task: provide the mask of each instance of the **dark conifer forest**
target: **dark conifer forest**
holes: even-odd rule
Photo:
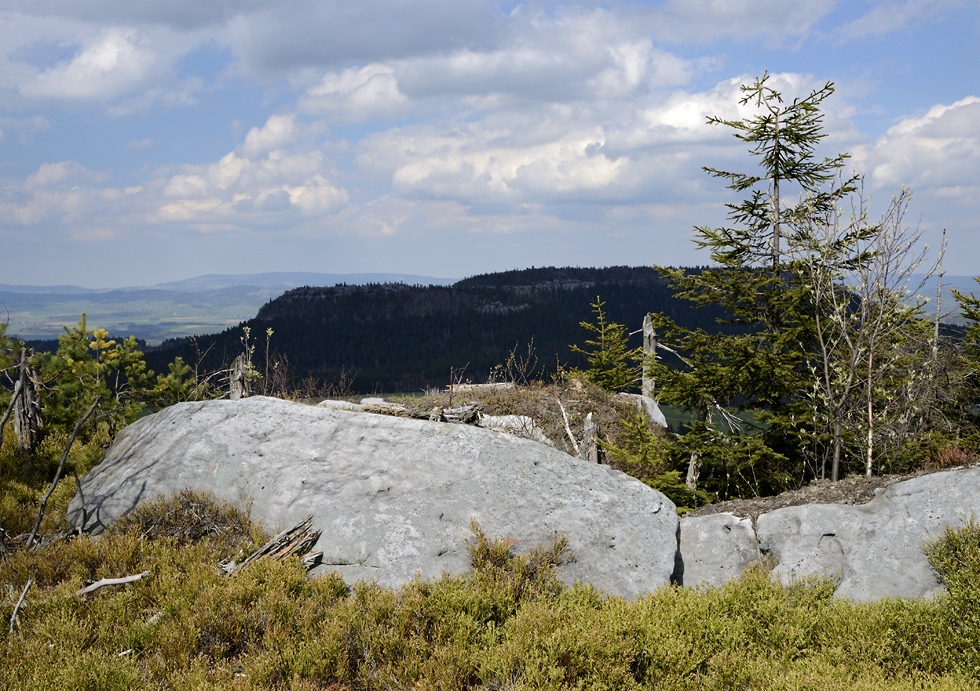
[[[147,365],[159,372],[178,355],[190,364],[202,359],[202,368],[215,369],[242,351],[242,326],[250,326],[256,362],[264,362],[267,330],[274,332],[268,340],[271,360],[287,367],[292,378],[312,377],[327,383],[345,375],[353,378],[353,390],[360,392],[409,392],[448,384],[451,376],[475,382],[486,381],[493,367],[503,364],[512,352],[526,355],[531,344],[538,363],[534,375],[545,378],[560,366],[583,367],[586,360],[569,349],[570,344],[582,342],[587,335],[580,322],[593,320],[592,303],[601,297],[608,318],[636,332],[647,312],[663,312],[686,327],[717,331],[718,309],[691,310],[690,303],[675,298],[668,283],[656,269],[647,267],[563,268],[546,267],[473,276],[448,287],[395,284],[296,288],[265,304],[253,320],[219,334],[167,341],[146,353]],[[630,344],[639,345],[641,337],[634,333]]]

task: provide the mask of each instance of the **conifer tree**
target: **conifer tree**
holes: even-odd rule
[[[757,158],[760,170],[753,173],[731,172],[708,167],[703,169],[714,177],[727,179],[730,190],[747,195],[741,202],[727,204],[729,225],[720,227],[696,226],[694,244],[710,253],[713,266],[697,272],[660,268],[672,282],[676,295],[688,299],[697,307],[717,305],[727,312],[728,334],[707,339],[705,334],[682,329],[661,313],[653,318],[662,342],[677,355],[662,353],[653,365],[663,399],[697,413],[700,421],[706,421],[710,409],[753,408],[764,429],[763,440],[779,459],[796,458],[795,402],[807,385],[807,350],[813,339],[813,323],[806,293],[794,279],[783,242],[788,231],[804,225],[805,216],[821,217],[837,207],[841,200],[855,190],[855,178],[840,178],[847,154],[820,159],[814,154],[823,137],[821,103],[834,92],[832,82],[787,105],[766,74],[749,85],[743,85],[741,104],[754,106],[759,114],[740,121],[709,117],[708,123],[733,128],[735,137],[749,146],[749,153]],[[692,465],[697,462],[697,454],[692,452]]]
[[[100,401],[96,420],[105,425],[110,438],[114,438],[119,430],[136,419],[144,406],[153,373],[147,370],[144,358],[134,337],[129,337],[120,342],[110,338],[106,329],[89,330],[85,313],[74,327],[65,327],[59,338],[59,347],[55,353],[43,353],[36,356],[35,361],[40,371],[43,385],[39,393],[45,424],[70,430],[98,395]]]
[[[586,355],[591,367],[583,373],[586,378],[607,390],[621,392],[635,387],[638,378],[637,351],[628,347],[626,329],[624,325],[609,321],[604,309],[605,302],[598,297],[591,305],[596,316],[595,323],[582,321],[580,325],[595,336],[585,341],[587,346],[592,346],[590,351],[575,345],[570,346],[571,351]]]

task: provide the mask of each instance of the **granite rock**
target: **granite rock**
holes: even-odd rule
[[[514,538],[516,550],[551,541],[558,532],[566,535],[575,557],[558,571],[564,582],[587,582],[612,595],[635,597],[668,583],[676,561],[678,521],[674,505],[664,495],[613,469],[583,462],[547,446],[507,434],[465,425],[455,425],[312,406],[255,396],[238,401],[189,402],[170,407],[124,428],[103,461],[84,477],[68,512],[69,523],[96,533],[146,499],[190,489],[207,492],[241,506],[251,505],[251,516],[271,531],[288,527],[313,514],[313,527],[323,532],[315,548],[324,552],[322,570],[338,571],[349,583],[367,578],[387,587],[403,584],[418,574],[425,578],[469,570],[466,544],[474,518],[488,535]]]

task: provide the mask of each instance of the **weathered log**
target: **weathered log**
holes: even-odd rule
[[[469,424],[476,424],[479,420],[479,413],[482,406],[475,404],[469,404],[460,407],[445,409],[442,412],[443,416],[447,422]]]
[[[303,559],[304,565],[311,561],[310,569],[318,563],[318,553],[306,554],[319,538],[320,531],[311,529],[313,517],[312,515],[295,526],[276,535],[264,545],[244,560],[241,564],[237,564],[233,561],[220,564],[221,569],[227,574],[232,574],[244,568],[250,564],[262,558],[268,558],[279,560],[291,555],[301,556],[306,555]]]

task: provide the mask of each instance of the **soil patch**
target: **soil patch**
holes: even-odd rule
[[[702,516],[726,512],[742,518],[751,518],[754,524],[759,515],[785,507],[809,504],[838,504],[855,505],[867,503],[876,495],[877,491],[893,484],[919,476],[951,469],[943,468],[922,470],[913,473],[866,477],[867,476],[852,476],[835,483],[827,479],[813,481],[805,487],[773,496],[731,500],[708,505],[687,513],[686,516]],[[980,463],[973,463],[966,467],[979,467]]]

